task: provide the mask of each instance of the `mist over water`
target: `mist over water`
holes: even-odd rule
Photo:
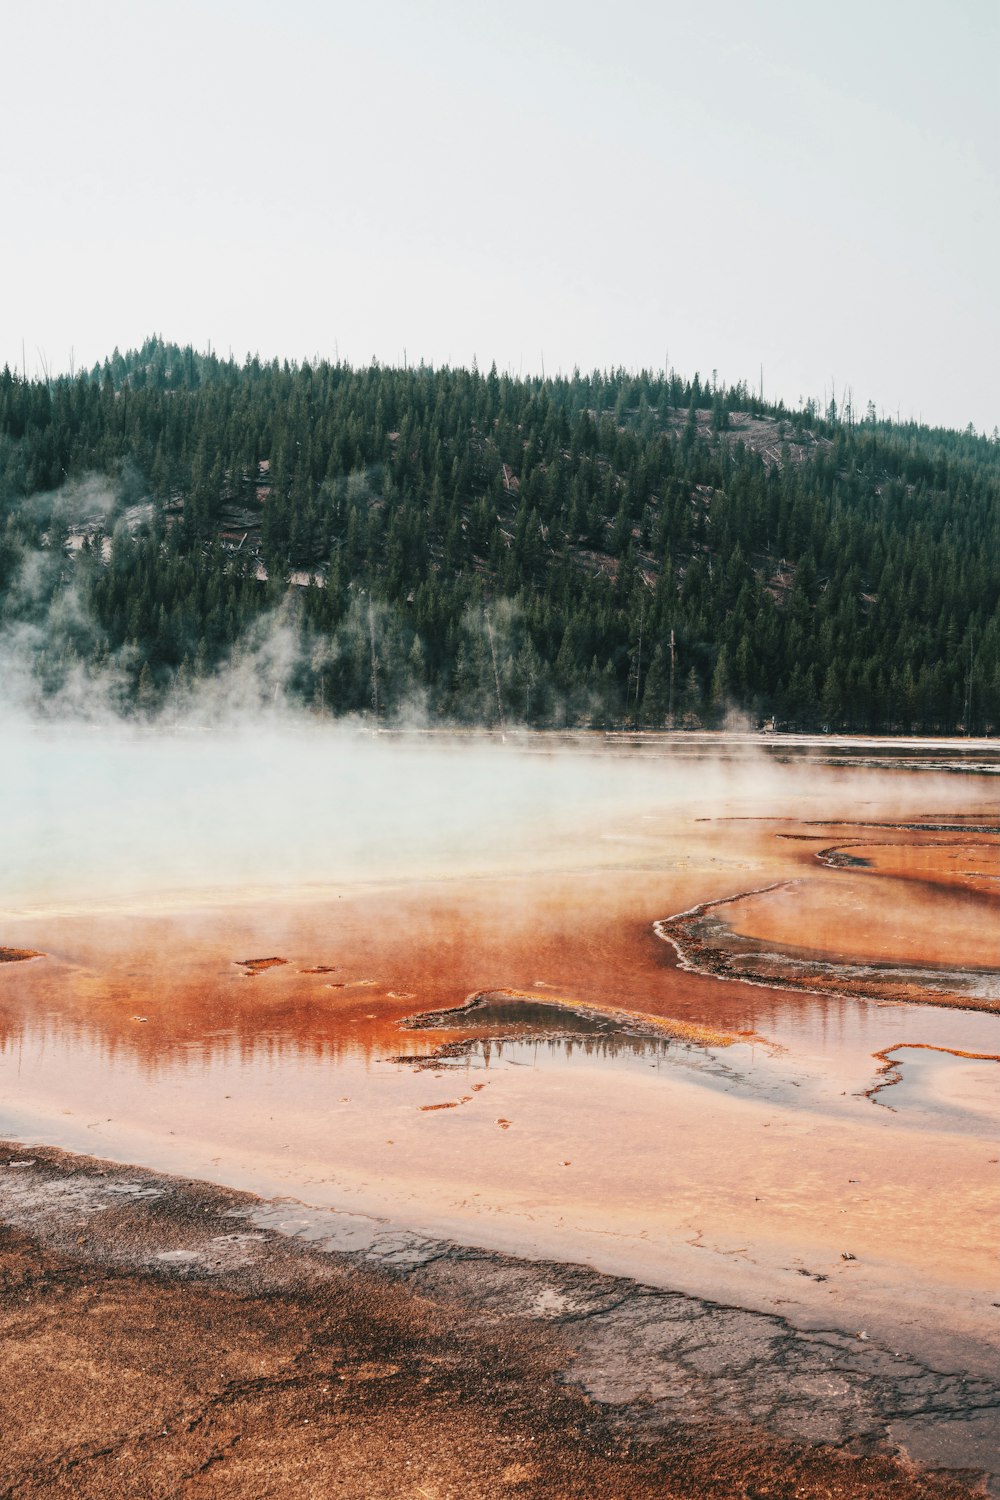
[[[128,646],[111,653],[63,545],[128,546],[149,522],[145,492],[134,475],[117,488],[94,476],[23,503],[38,544],[23,548],[0,617],[0,808],[4,817],[0,863],[0,913],[56,906],[179,902],[320,890],[349,883],[559,867],[559,859],[599,866],[647,858],[642,819],[736,816],[846,816],[884,796],[884,786],[862,771],[816,773],[806,764],[778,765],[746,735],[738,753],[721,735],[707,751],[693,737],[678,736],[647,759],[605,752],[596,732],[570,750],[542,732],[495,736],[429,731],[423,701],[404,690],[384,729],[306,709],[295,697],[296,672],[317,643],[297,618],[293,596],[259,617],[218,667],[196,682],[174,683],[145,705],[135,687],[136,663]],[[894,803],[913,811],[960,806],[954,785],[924,777],[919,787],[893,785]],[[498,600],[489,627],[498,639],[515,631],[514,607]],[[577,722],[572,704],[561,704],[553,722]],[[475,615],[463,627],[481,633],[484,621]]]
[[[516,860],[535,864],[548,856],[553,842],[602,817],[611,828],[625,805],[646,797],[682,803],[691,791],[692,770],[624,765],[599,756],[522,754],[515,747],[471,738],[462,743],[404,742],[300,716],[211,729],[62,725],[16,722],[0,742],[0,781],[4,811],[4,849],[0,865],[0,907],[17,910],[61,902],[139,901],[152,896],[287,890],[295,887],[495,868]],[[710,778],[721,791],[732,779],[722,768]]]
[[[214,668],[195,681],[178,676],[143,701],[133,646],[112,650],[88,602],[82,574],[103,550],[128,549],[150,524],[149,503],[138,476],[126,474],[115,488],[95,475],[23,502],[30,533],[14,568],[0,617],[0,807],[3,813],[0,912],[56,905],[136,904],[295,891],[368,881],[508,870],[513,874],[552,865],[564,853],[576,867],[585,840],[591,865],[643,861],[642,808],[652,817],[846,815],[884,792],[865,773],[814,776],[806,765],[777,765],[746,735],[737,758],[723,736],[707,751],[685,735],[642,765],[629,755],[602,753],[600,733],[569,751],[542,732],[496,737],[428,730],[425,702],[404,683],[381,728],[302,707],[296,675],[315,650],[334,651],[304,628],[292,589],[272,610],[263,612]],[[914,810],[958,805],[953,787],[925,779],[919,789],[894,787],[894,798]],[[491,608],[490,645],[513,651],[517,608],[501,599]],[[554,705],[553,723],[579,723],[581,704]],[[473,610],[462,629],[482,636],[484,618]]]
[[[5,853],[0,874],[0,903],[19,905],[64,900],[116,900],[182,891],[235,893],[246,887],[278,889],[309,883],[368,879],[434,865],[445,851],[457,858],[472,854],[480,841],[504,841],[504,828],[512,817],[520,823],[543,798],[552,809],[576,795],[558,777],[511,775],[510,763],[484,750],[451,756],[395,747],[344,730],[263,722],[257,727],[205,732],[34,727],[5,738],[0,754],[5,797]]]
[[[643,758],[609,752],[596,735],[569,749],[540,733],[508,736],[383,733],[289,709],[231,715],[209,727],[192,715],[167,724],[127,724],[104,715],[94,722],[40,720],[5,710],[0,755],[4,839],[0,865],[0,910],[23,911],[56,904],[113,904],[286,892],[361,882],[545,868],[562,854],[575,863],[584,844],[588,863],[643,862],[646,836],[696,817],[838,817],[875,807],[886,792],[876,773],[780,764],[744,745],[735,759],[727,759],[725,743],[694,759],[687,744]],[[892,787],[895,808],[911,814],[962,805],[958,778],[897,778]]]

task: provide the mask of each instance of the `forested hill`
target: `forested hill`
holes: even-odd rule
[[[755,722],[867,731],[978,732],[1000,729],[1000,441],[838,411],[764,405],[745,389],[624,371],[539,381],[471,370],[222,361],[156,340],[74,378],[28,382],[6,368],[0,375],[0,576],[5,674],[40,704],[111,691],[122,711],[149,713],[236,662],[322,713],[409,714],[462,723],[713,725],[738,709]]]

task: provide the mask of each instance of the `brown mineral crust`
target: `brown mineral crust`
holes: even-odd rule
[[[284,965],[289,961],[277,956],[261,958],[240,960],[236,961],[240,967],[244,968],[249,975],[253,976],[272,968]]]
[[[43,956],[40,952],[31,949],[8,947],[0,947],[0,963],[7,963],[24,961]]]
[[[5,1352],[5,1379],[0,1384],[0,1494],[13,1500],[69,1495],[97,1500],[153,1500],[183,1494],[232,1497],[359,1496],[484,1500],[520,1494],[544,1500],[696,1500],[700,1497],[835,1497],[852,1500],[955,1500],[974,1492],[971,1475],[921,1473],[891,1457],[781,1440],[744,1425],[685,1426],[651,1437],[571,1386],[572,1332],[521,1316],[485,1316],[441,1283],[431,1292],[411,1289],[386,1273],[262,1235],[263,1251],[240,1263],[239,1246],[222,1265],[156,1259],[166,1245],[239,1240],[231,1214],[243,1196],[175,1181],[166,1192],[164,1178],[43,1151],[33,1164],[48,1184],[64,1190],[118,1173],[150,1196],[123,1198],[88,1221],[48,1221],[36,1237],[8,1225],[0,1226],[0,1330]]]
[[[450,1026],[460,1032],[466,1029],[469,1021],[475,1020],[482,1006],[494,1001],[513,1002],[515,1007],[524,1005],[528,1018],[540,1004],[549,1014],[543,1026],[530,1019],[520,1022],[513,1016],[499,1027],[495,1034],[519,1035],[528,1038],[558,1030],[560,1014],[606,1023],[623,1035],[656,1039],[683,1039],[703,1046],[726,1047],[755,1034],[746,1029],[734,1033],[633,1008],[582,1001],[546,991],[542,994],[501,987],[469,997],[462,1006],[423,1013],[407,1018],[405,1028],[416,1031]],[[422,1060],[428,1063],[450,1055],[460,1055],[467,1043],[461,1041],[449,1044]]]
[[[758,935],[764,924],[757,915],[754,932],[742,930],[747,924],[741,910],[748,903],[791,886],[789,881],[705,903],[656,923],[656,931],[675,947],[685,968],[696,973],[763,986],[820,994],[875,997],[880,999],[998,1013],[1000,1008],[994,997],[949,993],[942,953],[920,958],[913,966],[932,972],[940,966],[942,981],[940,989],[906,978],[905,967],[879,959],[848,957],[831,949],[817,949],[790,942],[783,936],[781,919],[770,922],[766,935]],[[719,911],[728,907],[735,920],[728,923]],[[847,965],[864,967],[863,974],[850,973]],[[986,899],[994,903],[997,897],[991,893]]]

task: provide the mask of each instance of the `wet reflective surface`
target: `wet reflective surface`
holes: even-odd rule
[[[288,872],[287,839],[265,781],[215,834],[233,860],[216,869],[205,830],[191,830],[205,862],[187,898],[172,855],[185,841],[175,819],[162,850],[151,814],[149,859],[131,899],[121,869],[59,872],[17,894],[8,871],[2,943],[43,955],[0,964],[0,1137],[41,1142],[326,1206],[376,1213],[400,1225],[506,1250],[572,1260],[823,1324],[899,1329],[928,1348],[961,1345],[971,1366],[988,1363],[994,1346],[1000,1066],[997,784],[995,779],[810,767],[685,767],[574,760],[524,765],[524,757],[466,773],[461,816],[449,767],[414,792],[426,816],[450,808],[420,847],[421,820],[397,787],[408,831],[394,850],[383,805],[361,879],[347,878],[363,826],[339,844],[328,812],[329,867],[314,823],[301,837],[299,881]],[[328,767],[313,755],[295,780],[297,806],[322,797]],[[269,855],[281,877],[264,892]]]
[[[960,1129],[966,1134],[978,1134],[995,1143],[1000,1135],[1000,1079],[997,1072],[997,1059],[974,1055],[966,1055],[926,1044],[898,1046],[886,1052],[887,1069],[883,1079],[872,1091],[870,1097],[889,1109],[919,1114],[924,1120]]]

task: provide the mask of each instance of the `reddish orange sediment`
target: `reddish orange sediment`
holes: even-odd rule
[[[60,1129],[64,1117],[109,1155],[121,1120],[123,1150],[145,1150],[154,1134],[173,1170],[227,1181],[247,1137],[254,1146],[241,1185],[265,1181],[275,1190],[334,1203],[373,1202],[372,1211],[448,1220],[452,1233],[509,1247],[536,1243],[543,1253],[714,1287],[727,1299],[811,1296],[795,1262],[830,1278],[815,1295],[855,1295],[827,1265],[848,1244],[857,1258],[849,1274],[886,1308],[912,1276],[933,1279],[928,1307],[941,1286],[977,1296],[991,1248],[979,1204],[993,1191],[979,1141],[930,1136],[909,1154],[893,1116],[846,1114],[706,1088],[679,1072],[655,1085],[655,1073],[566,1075],[558,1091],[526,1068],[493,1069],[487,1093],[466,1078],[435,1088],[428,1072],[397,1066],[469,1035],[460,1018],[430,1036],[402,1025],[416,1015],[459,1008],[468,996],[490,991],[608,1018],[678,1041],[678,1052],[723,1048],[737,1083],[759,1038],[785,1046],[785,1074],[795,1080],[799,1053],[820,1055],[834,1103],[867,1090],[883,1050],[904,1030],[886,1009],[858,1032],[853,998],[819,982],[796,990],[684,969],[653,928],[662,915],[727,901],[761,943],[869,960],[873,948],[893,955],[893,912],[905,962],[955,959],[955,938],[982,957],[996,945],[992,903],[981,893],[966,903],[954,860],[942,872],[943,900],[921,880],[897,880],[874,869],[826,869],[814,856],[836,837],[872,840],[867,824],[807,827],[789,816],[769,824],[644,823],[618,866],[593,867],[588,849],[550,873],[387,884],[311,901],[277,900],[194,911],[22,918],[10,939],[49,951],[45,964],[6,966],[0,988],[0,1037],[11,1060],[43,1055],[19,1042],[43,1038],[50,1117]],[[963,1028],[990,1018],[948,1011],[946,1046],[986,1053]],[[70,1038],[86,1040],[93,1085],[81,1078]],[[873,1187],[863,1195],[847,1187],[862,1163]],[[249,965],[267,964],[266,984],[244,985]],[[113,1094],[132,1078],[170,1086]],[[314,1093],[295,1096],[305,1076],[317,1080]],[[235,962],[235,952],[285,957]],[[355,1070],[344,1084],[333,1069],[350,1062]],[[923,1017],[930,996],[913,993]],[[963,1302],[963,1329],[976,1326]]]

